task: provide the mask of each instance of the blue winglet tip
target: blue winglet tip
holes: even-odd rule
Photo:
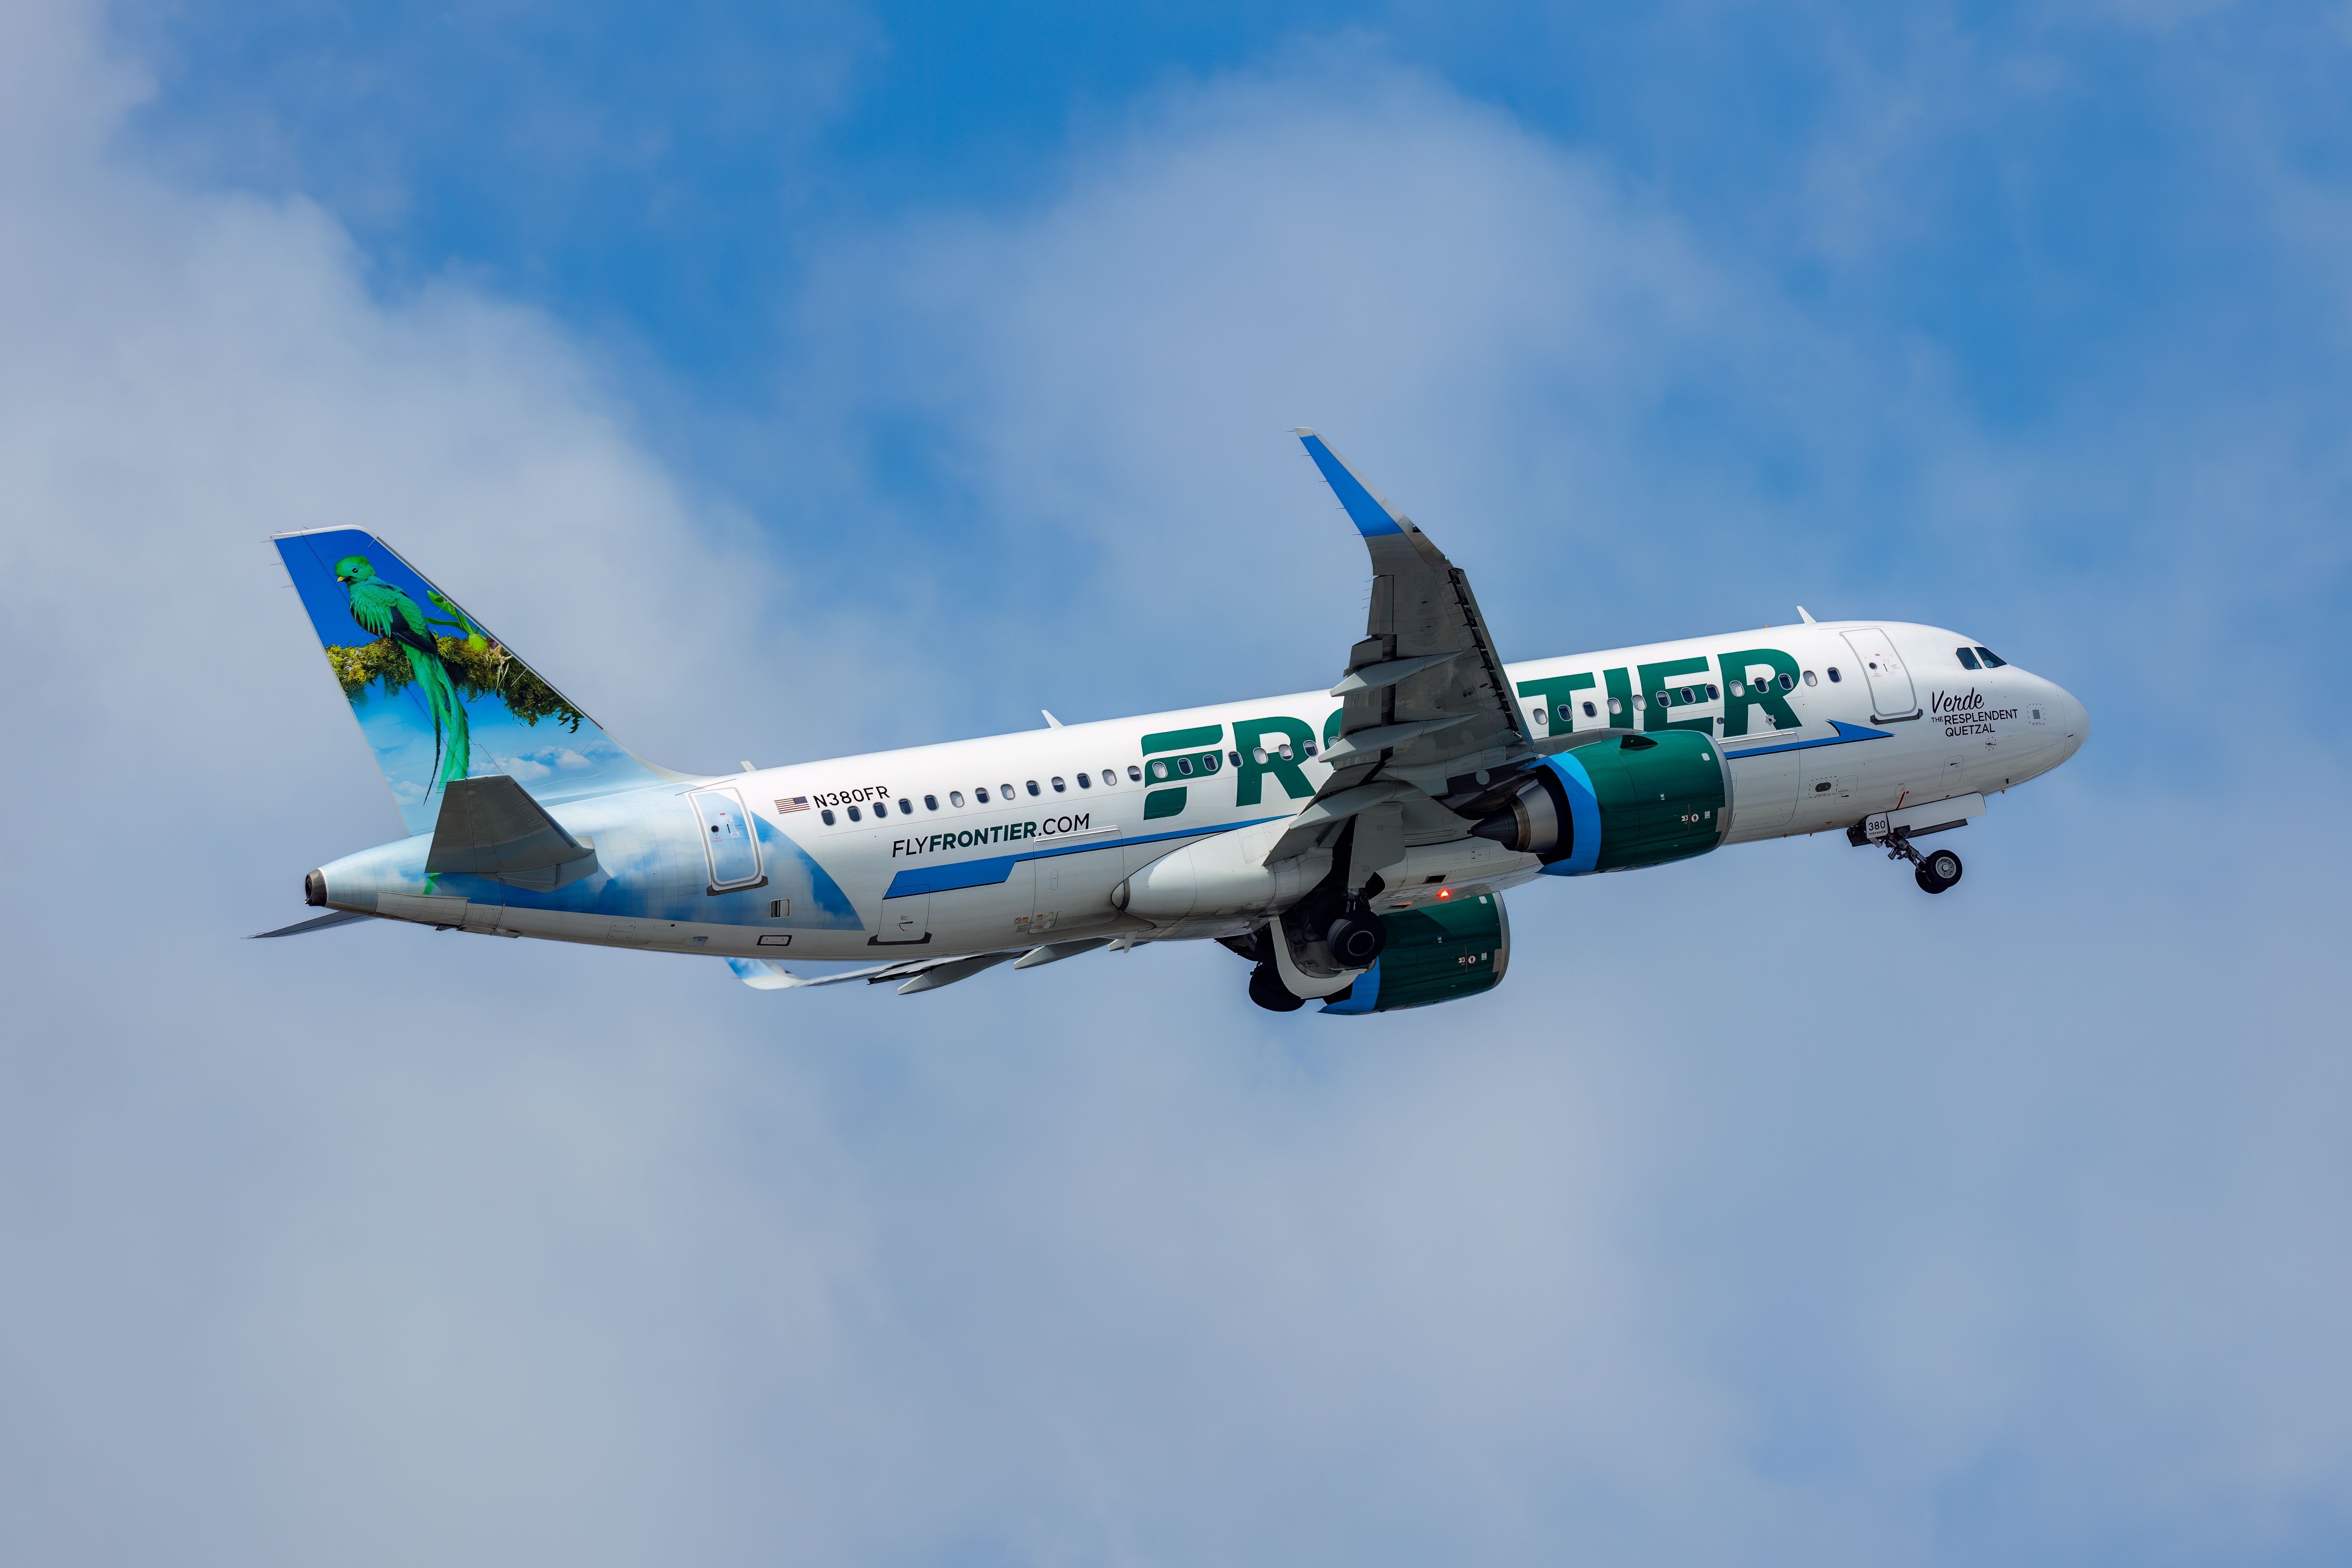
[[[1294,430],[1360,533],[1367,538],[1404,531],[1388,506],[1373,494],[1313,428],[1298,427]]]

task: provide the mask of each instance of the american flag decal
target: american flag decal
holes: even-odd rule
[[[807,796],[775,799],[775,807],[779,814],[805,811],[809,809],[809,801]]]

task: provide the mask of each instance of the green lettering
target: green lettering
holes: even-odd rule
[[[1315,792],[1305,777],[1301,763],[1314,732],[1307,723],[1285,715],[1237,722],[1234,727],[1234,743],[1241,748],[1241,763],[1236,771],[1236,805],[1248,806],[1261,804],[1265,778],[1270,774],[1279,782],[1286,796],[1295,799],[1310,797]],[[1286,761],[1276,748],[1281,742],[1277,736],[1291,742],[1292,757]],[[1267,759],[1262,763],[1255,759],[1261,750]]]
[[[1626,668],[1605,668],[1603,675],[1606,692],[1611,700],[1610,726],[1613,728],[1629,729],[1635,727],[1632,700],[1633,693]]]
[[[1182,787],[1150,791],[1145,797],[1143,816],[1148,820],[1176,816],[1183,810],[1186,802],[1187,789]]]
[[[1703,674],[1708,666],[1705,658],[1696,657],[1640,665],[1641,688],[1649,701],[1642,728],[1646,731],[1686,730],[1713,733],[1712,718],[1668,721],[1668,707],[1658,700],[1659,689],[1679,683],[1673,678],[1694,673]]]
[[[1562,721],[1557,710],[1561,705],[1572,706],[1573,692],[1593,689],[1596,683],[1592,674],[1583,673],[1538,680],[1520,682],[1516,689],[1521,698],[1535,697],[1542,703],[1550,725],[1550,734],[1565,733],[1572,725],[1573,720]]]
[[[1797,729],[1801,725],[1776,680],[1784,674],[1793,685],[1800,673],[1797,660],[1780,649],[1758,648],[1718,655],[1718,663],[1725,693],[1725,738],[1750,733],[1751,709],[1759,708],[1778,723],[1764,728]],[[1761,686],[1750,679],[1750,669],[1757,665],[1768,666],[1773,673]]]
[[[1178,731],[1149,733],[1142,737],[1140,750],[1145,756],[1160,752],[1192,750],[1214,745],[1223,739],[1223,730],[1220,723]]]

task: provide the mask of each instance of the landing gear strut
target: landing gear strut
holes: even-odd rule
[[[1896,829],[1883,840],[1890,859],[1907,859],[1915,866],[1915,879],[1923,891],[1938,895],[1961,880],[1963,868],[1960,858],[1949,849],[1939,849],[1924,854],[1910,843],[1908,830]]]

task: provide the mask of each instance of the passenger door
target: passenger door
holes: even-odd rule
[[[1843,635],[1860,661],[1872,695],[1874,721],[1916,717],[1920,711],[1912,681],[1890,639],[1883,630],[1873,628],[1849,631]]]
[[[728,788],[698,792],[692,796],[708,858],[710,889],[715,891],[757,885],[761,879],[759,855],[750,819],[735,789]]]

